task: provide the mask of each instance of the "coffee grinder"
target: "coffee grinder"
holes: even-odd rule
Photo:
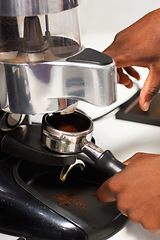
[[[71,240],[98,240],[108,238],[119,230],[125,224],[126,218],[116,209],[116,203],[103,204],[96,199],[96,192],[100,185],[110,176],[124,168],[124,165],[115,159],[111,152],[102,150],[96,145],[92,135],[93,125],[91,119],[76,109],[78,101],[85,101],[100,107],[109,105],[116,101],[116,67],[112,58],[93,49],[87,48],[81,45],[77,13],[78,0],[6,0],[0,2],[0,71],[1,75],[0,84],[0,144],[1,148],[0,171],[0,210],[1,214],[0,221],[0,231],[18,235],[19,239],[38,240],[50,240],[54,239]],[[42,123],[33,124],[28,121],[29,115],[44,114]],[[58,136],[58,142],[53,139]]]

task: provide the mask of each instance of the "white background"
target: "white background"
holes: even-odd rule
[[[81,0],[80,9],[80,15],[82,34],[86,31],[102,31],[114,33],[121,30],[140,18],[141,17],[150,11],[160,7],[160,1],[158,0],[109,0]]]
[[[160,7],[160,1],[158,0],[109,0],[82,0],[79,9],[79,15],[81,31],[81,36],[82,44],[88,47],[92,47],[98,50],[104,50],[113,40],[115,34],[128,26],[149,12],[156,9]],[[96,32],[96,36],[92,33]]]

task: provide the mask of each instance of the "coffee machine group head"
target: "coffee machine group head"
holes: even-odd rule
[[[80,35],[77,11],[78,0],[6,0],[0,2],[0,76],[0,109],[6,112],[18,114],[30,114],[47,113],[60,111],[74,109],[79,100],[87,102],[97,106],[107,106],[116,101],[116,69],[114,61],[108,56],[95,50],[86,48],[81,45]]]

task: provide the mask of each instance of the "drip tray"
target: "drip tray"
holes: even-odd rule
[[[97,235],[95,239],[97,240],[111,235],[119,230],[123,226],[127,219],[127,218],[120,214],[116,207],[116,203],[102,203],[97,200],[96,194],[99,187],[106,179],[94,170],[93,166],[87,163],[85,168],[82,172],[80,168],[76,167],[69,173],[65,182],[60,181],[60,173],[62,168],[58,167],[51,167],[33,163],[25,161],[21,161],[17,167],[16,173],[15,177],[19,184],[34,196],[40,200],[44,204],[50,208],[55,212],[59,214],[73,223],[84,230],[86,232],[88,231],[87,235],[94,232],[99,234],[99,236]]]

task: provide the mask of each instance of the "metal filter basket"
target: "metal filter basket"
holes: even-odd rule
[[[74,112],[74,113],[66,115],[55,114],[51,115],[48,114],[44,115],[42,122],[42,133],[41,140],[43,145],[51,150],[59,153],[70,154],[74,154],[82,152],[84,153],[94,161],[94,166],[99,170],[107,174],[107,176],[111,176],[120,171],[126,166],[116,159],[113,155],[109,150],[104,151],[99,147],[92,142],[93,124],[92,120],[87,116],[77,111]]]

